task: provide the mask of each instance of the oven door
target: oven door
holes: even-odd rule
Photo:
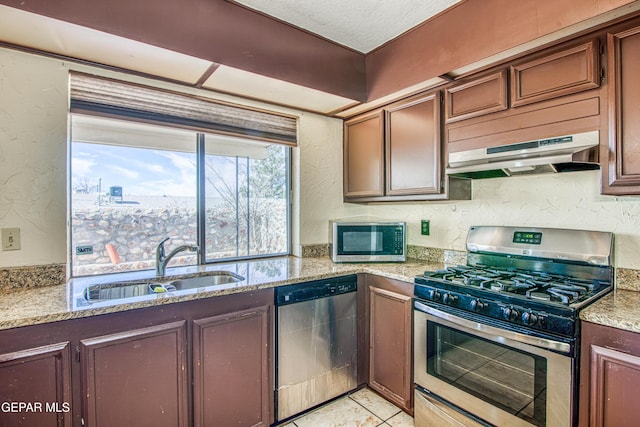
[[[414,305],[414,361],[415,383],[431,393],[488,423],[500,426],[571,426],[573,421],[572,380],[574,367],[569,343],[528,335],[470,320],[416,301]]]

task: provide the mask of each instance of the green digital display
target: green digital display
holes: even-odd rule
[[[542,236],[542,232],[531,232],[515,231],[513,238],[513,243],[533,244],[537,245],[541,244]]]

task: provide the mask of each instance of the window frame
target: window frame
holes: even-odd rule
[[[197,219],[198,225],[197,236],[198,244],[201,249],[198,253],[198,265],[204,265],[235,261],[270,258],[282,256],[290,256],[292,252],[292,183],[291,177],[292,165],[291,161],[292,157],[292,147],[284,145],[285,151],[286,196],[286,252],[272,254],[250,255],[234,257],[222,258],[207,261],[206,250],[206,183],[205,163],[206,151],[206,134],[198,132],[197,137],[196,156],[197,166]]]

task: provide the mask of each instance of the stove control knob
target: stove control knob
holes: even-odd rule
[[[433,301],[437,301],[440,299],[441,295],[437,290],[432,290],[427,294],[429,299]]]
[[[488,304],[484,303],[478,299],[475,299],[471,301],[470,304],[471,309],[478,312],[483,310],[487,305]]]
[[[453,305],[456,301],[458,298],[458,297],[449,293],[445,293],[443,296],[443,302],[448,305]]]
[[[522,323],[529,326],[535,325],[538,321],[538,316],[534,313],[530,311],[526,312],[524,312],[521,317]]]
[[[504,318],[510,321],[514,321],[519,318],[519,314],[517,310],[510,307],[505,307],[502,313]]]

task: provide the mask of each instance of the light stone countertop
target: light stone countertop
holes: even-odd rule
[[[640,292],[627,290],[617,289],[603,297],[580,312],[580,318],[585,321],[605,326],[608,326],[632,332],[640,333]]]
[[[444,267],[444,264],[413,260],[403,263],[341,264],[335,264],[327,257],[307,258],[281,257],[261,260],[213,265],[169,268],[163,281],[167,281],[190,276],[202,276],[224,270],[243,276],[245,280],[235,283],[174,292],[147,295],[122,299],[89,303],[83,297],[83,292],[87,286],[95,284],[114,283],[134,281],[155,281],[154,271],[147,271],[124,273],[74,279],[68,283],[54,286],[8,289],[0,292],[0,330],[18,327],[85,317],[198,299],[253,290],[264,289],[282,285],[359,273],[369,273],[412,283],[415,276]]]

